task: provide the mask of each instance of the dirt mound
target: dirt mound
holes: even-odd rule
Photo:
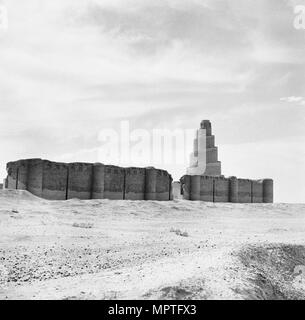
[[[19,200],[23,200],[30,201],[28,200],[37,201],[41,201],[42,199],[34,195],[27,191],[23,190],[11,190],[5,189],[7,190],[0,190],[0,199],[4,200],[5,199],[10,200],[14,199]]]
[[[266,299],[270,300],[305,299],[305,246],[301,245],[274,244],[263,246],[249,246],[238,253],[238,257],[247,270],[247,277],[246,281],[249,285],[238,292],[243,295],[247,299]]]

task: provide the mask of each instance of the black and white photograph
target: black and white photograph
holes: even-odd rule
[[[216,300],[305,300],[305,0],[0,0],[0,301],[92,300],[111,303],[104,313],[111,319],[121,315],[143,320],[146,316],[171,315],[198,315],[197,302]],[[137,302],[156,301],[149,307],[135,306]]]

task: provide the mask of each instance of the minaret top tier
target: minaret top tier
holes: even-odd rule
[[[211,136],[212,134],[212,129],[211,122],[208,120],[202,120],[201,123],[200,127],[201,129],[205,129],[206,131],[206,136]]]

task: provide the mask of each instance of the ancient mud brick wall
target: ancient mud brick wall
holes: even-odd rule
[[[56,163],[49,161],[43,161],[43,176],[42,193],[42,197],[49,200],[67,200],[68,173],[68,165],[63,163]]]
[[[229,178],[229,202],[236,203],[238,203],[238,178],[233,176]]]
[[[241,203],[251,203],[251,180],[247,179],[238,179],[238,202]]]
[[[171,199],[171,194],[170,194],[172,182],[172,179],[168,172],[164,170],[157,169],[156,180],[156,200],[161,201],[167,201]]]
[[[105,165],[104,165],[100,163],[96,163],[94,164],[93,165],[93,169],[92,188],[92,199],[103,199],[104,197],[105,177]]]
[[[230,190],[230,186],[229,179],[222,177],[215,177],[214,180],[214,202],[229,202]]]
[[[250,202],[257,203],[262,203],[263,201],[263,180],[252,180],[252,201]]]
[[[28,169],[28,165],[27,161],[20,160],[15,167],[14,171],[16,175],[16,181],[12,182],[14,186],[14,183],[16,183],[16,188],[20,189],[21,190],[26,190],[27,188],[27,181]]]
[[[157,170],[153,168],[146,168],[145,171],[145,177],[146,175],[145,184],[145,200],[156,200],[157,198],[156,189],[157,191]]]
[[[271,179],[264,179],[263,182],[263,202],[266,203],[273,203],[273,180]]]
[[[120,167],[107,165],[106,167],[105,165],[104,192],[104,198],[108,199],[117,200],[124,200],[125,169]]]
[[[125,200],[144,200],[145,198],[145,169],[143,168],[137,168],[131,167],[133,168],[126,168],[125,171]]]
[[[97,163],[93,164],[87,163],[70,163],[72,164],[59,163],[38,159],[30,159],[7,163],[7,169],[8,175],[7,179],[8,189],[20,189],[27,190],[38,196],[51,200],[62,200],[75,198],[82,199],[106,199],[149,200],[168,200],[172,199],[172,178],[167,171],[150,168],[125,168]]]
[[[67,199],[71,199],[76,198],[86,200],[91,199],[92,182],[93,170],[93,164],[85,163],[72,163],[68,165],[68,184]]]
[[[191,191],[190,196],[190,200],[195,201],[199,201],[200,199],[200,188],[201,176],[197,176],[197,175],[195,176],[191,176],[191,178],[190,183],[191,181],[190,189]]]
[[[212,177],[210,176],[201,176],[200,179],[200,200],[202,201],[211,202],[215,201],[213,199],[213,185],[214,181]]]
[[[213,202],[251,203],[273,203],[273,180],[271,179],[258,180],[242,179],[238,179],[235,177],[226,178],[222,176],[221,177],[207,176],[198,176],[184,175],[180,181],[183,192],[183,198],[186,200]]]
[[[43,161],[40,159],[32,159],[28,161],[28,165],[27,186],[27,190],[33,194],[37,196],[42,197],[43,181]]]

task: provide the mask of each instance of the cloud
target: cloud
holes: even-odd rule
[[[100,28],[105,33],[110,33],[111,35],[133,47],[137,53],[152,54],[171,46],[174,42],[184,42],[191,45],[191,49],[205,47],[206,50],[214,53],[226,46],[227,52],[233,49],[237,46],[243,47],[247,40],[244,33],[240,30],[239,26],[226,11],[227,5],[216,8],[211,8],[203,4],[206,2],[190,1],[186,4],[180,1],[139,1],[123,8],[107,7],[103,6],[99,2],[95,2],[88,6],[85,13],[75,20],[81,24],[93,26]]]
[[[280,98],[280,101],[282,101],[290,103],[296,103],[300,105],[304,105],[305,103],[305,99],[304,97],[296,96],[290,96],[288,97],[284,97]]]

